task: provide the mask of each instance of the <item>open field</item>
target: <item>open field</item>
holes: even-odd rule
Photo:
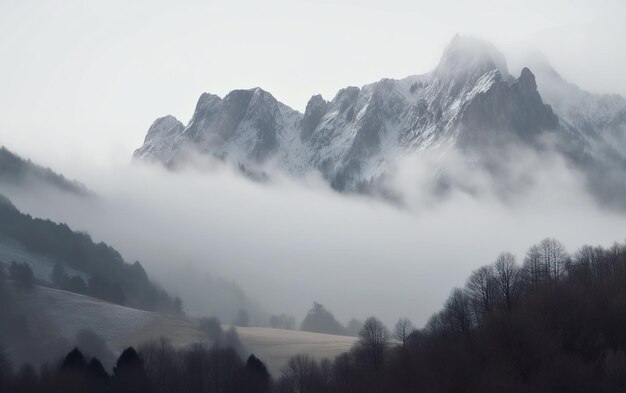
[[[61,290],[37,286],[29,290],[22,289],[16,290],[16,297],[21,306],[29,310],[29,314],[36,315],[38,319],[44,320],[48,327],[70,341],[80,330],[90,330],[104,339],[113,351],[118,352],[130,345],[138,345],[146,341],[164,336],[168,338],[178,347],[209,341],[195,322],[157,313],[144,311],[113,304],[97,299]],[[253,327],[238,327],[237,331],[244,346],[264,361],[273,375],[277,375],[290,356],[299,353],[306,353],[318,359],[334,357],[350,348],[356,339],[352,337],[338,336],[317,333]]]

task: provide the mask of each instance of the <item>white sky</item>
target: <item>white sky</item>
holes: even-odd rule
[[[593,91],[626,93],[626,39],[622,21],[626,8],[621,0],[582,1],[578,0],[526,1],[495,0],[451,1],[360,0],[322,1],[287,0],[249,1],[90,1],[68,0],[60,1],[0,0],[0,142],[17,152],[72,175],[72,167],[83,160],[105,163],[126,161],[141,142],[154,118],[172,113],[186,124],[202,91],[223,95],[233,89],[259,86],[273,93],[276,98],[301,111],[312,94],[320,93],[329,100],[339,88],[367,83],[386,77],[401,77],[428,71],[435,65],[445,45],[456,32],[484,37],[504,49],[529,42],[543,50],[566,77]]]

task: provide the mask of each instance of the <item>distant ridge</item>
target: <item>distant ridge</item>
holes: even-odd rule
[[[3,183],[18,186],[38,185],[43,185],[56,188],[62,191],[82,196],[89,196],[93,194],[86,186],[79,182],[72,180],[66,179],[63,175],[55,173],[52,169],[38,165],[11,152],[3,145],[0,149],[0,183]]]

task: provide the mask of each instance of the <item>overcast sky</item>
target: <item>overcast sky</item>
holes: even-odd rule
[[[71,174],[73,165],[84,160],[106,163],[127,161],[135,148],[139,146],[154,118],[172,113],[186,124],[201,93],[207,91],[222,96],[232,89],[261,86],[292,107],[303,110],[310,95],[320,93],[329,100],[339,88],[368,83],[386,77],[400,77],[429,71],[437,62],[444,47],[455,33],[473,34],[490,40],[503,49],[531,45],[543,50],[559,70],[571,80],[592,91],[626,93],[626,39],[626,29],[621,19],[626,11],[623,0],[586,1],[580,0],[527,1],[489,0],[458,1],[352,0],[329,1],[273,0],[255,2],[239,0],[221,1],[54,1],[0,0],[0,142],[20,153]]]

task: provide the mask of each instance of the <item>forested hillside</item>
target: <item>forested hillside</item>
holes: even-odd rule
[[[562,244],[553,239],[547,239],[529,249],[520,266],[511,253],[502,253],[494,263],[477,269],[469,278],[465,287],[454,289],[442,310],[434,315],[423,329],[404,332],[400,323],[392,333],[374,317],[366,321],[358,343],[351,352],[340,356],[333,361],[321,364],[306,356],[294,357],[277,382],[276,389],[280,392],[559,392],[626,392],[626,244],[617,244],[610,248],[584,246],[570,257]]]
[[[58,366],[46,368],[40,373],[26,367],[14,373],[0,357],[0,385],[35,391],[54,391],[55,387],[72,387],[79,391],[125,392],[141,386],[142,392],[178,392],[182,388],[205,392],[273,392],[282,393],[332,392],[623,392],[626,385],[626,244],[617,244],[609,248],[584,246],[573,255],[567,254],[562,244],[553,239],[546,239],[528,250],[521,265],[510,252],[501,254],[494,263],[477,269],[469,278],[465,287],[454,289],[442,310],[434,315],[424,328],[415,331],[408,320],[401,319],[392,333],[375,316],[367,319],[352,350],[334,359],[320,362],[305,354],[293,356],[276,379],[271,378],[262,362],[253,355],[245,364],[232,350],[216,347],[210,349],[200,346],[178,351],[165,341],[145,345],[136,352],[130,349],[121,356],[111,375],[100,368],[97,359],[90,361],[74,351]],[[128,357],[132,357],[134,381],[128,381],[123,370]],[[67,366],[74,358],[78,359],[74,368]]]
[[[0,149],[0,183],[4,183],[9,185],[24,186],[39,184],[53,187],[66,192],[84,196],[89,195],[90,191],[82,184],[76,181],[70,180],[59,174],[55,173],[52,169],[38,165],[29,160],[24,159],[2,146]]]
[[[173,298],[152,282],[139,262],[131,264],[125,262],[121,255],[113,248],[103,242],[95,243],[88,234],[74,231],[65,224],[58,224],[49,220],[34,218],[27,214],[23,214],[12,205],[10,201],[0,195],[0,233],[17,241],[29,251],[51,257],[56,260],[55,273],[52,280],[55,285],[74,292],[84,293],[97,298],[146,310],[176,313],[182,311],[180,301]],[[65,266],[84,273],[88,276],[86,280],[77,275],[69,276],[64,271]],[[0,261],[8,264],[13,261]]]

